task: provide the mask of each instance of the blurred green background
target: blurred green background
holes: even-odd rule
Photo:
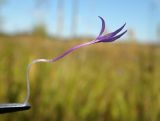
[[[23,102],[26,95],[26,70],[27,66],[32,60],[40,58],[51,58],[56,57],[61,54],[66,50],[75,45],[94,39],[99,31],[101,23],[97,18],[98,15],[102,16],[107,22],[108,27],[106,33],[116,29],[125,22],[129,24],[127,25],[128,33],[123,37],[113,43],[101,43],[77,50],[63,59],[52,64],[40,63],[33,66],[30,73],[31,87],[31,96],[29,102],[32,107],[30,110],[21,112],[0,115],[0,120],[5,121],[93,121],[160,121],[160,30],[159,26],[160,22],[158,17],[159,13],[159,1],[154,0],[146,2],[140,2],[141,9],[147,11],[143,13],[139,8],[139,13],[133,12],[131,6],[136,9],[138,1],[120,0],[121,4],[126,7],[120,10],[119,5],[116,0],[112,1],[103,0],[97,1],[85,0],[57,0],[56,2],[52,0],[31,0],[27,1],[13,0],[1,0],[0,5],[0,55],[0,103]],[[87,24],[85,29],[81,18],[84,22],[85,18],[90,24]],[[123,14],[115,13],[115,11],[128,11]],[[126,13],[132,14],[135,19],[129,17]],[[104,10],[111,9],[111,13]],[[90,22],[91,18],[95,20],[91,23]],[[95,7],[95,13],[91,12]],[[36,16],[32,15],[36,10]],[[46,14],[51,12],[53,16]],[[115,14],[119,16],[115,20]],[[139,16],[144,13],[145,17]],[[26,20],[31,21],[28,25]],[[21,11],[28,11],[23,13],[20,14]],[[55,23],[55,26],[50,23],[51,22]],[[145,9],[144,4],[147,4]],[[130,2],[134,4],[129,5]],[[72,17],[70,20],[68,16]],[[114,13],[112,9],[115,9]],[[21,26],[23,28],[17,28]],[[50,25],[52,29],[50,31]],[[83,6],[85,10],[83,11]]]

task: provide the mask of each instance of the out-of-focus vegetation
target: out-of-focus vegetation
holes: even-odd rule
[[[0,120],[7,121],[83,121],[159,121],[160,119],[160,47],[156,45],[138,44],[134,42],[128,43],[118,43],[101,43],[87,47],[82,48],[74,52],[63,59],[52,64],[40,63],[33,66],[30,74],[31,86],[31,94],[30,101],[32,108],[27,111],[0,115]],[[0,40],[0,103],[13,102],[23,102],[26,95],[26,68],[28,63],[37,58],[50,58],[55,57],[61,54],[66,50],[74,45],[83,42],[81,41],[58,41],[51,39],[42,39],[42,38],[27,36],[8,37],[2,36]]]

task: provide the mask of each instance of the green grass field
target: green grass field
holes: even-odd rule
[[[138,43],[128,41],[127,43],[101,43],[82,48],[75,51],[61,60],[51,64],[44,63],[40,63],[33,66],[30,74],[31,86],[31,96],[29,101],[33,108],[27,111],[0,115],[0,120],[5,121],[81,121],[160,121],[160,46],[147,45],[137,44]],[[42,58],[52,58],[61,54],[72,46],[84,42],[82,41],[66,41],[46,40],[42,40],[38,38],[30,37],[0,37],[0,44],[0,103],[9,102],[23,102],[26,94],[26,87],[25,83],[26,79],[26,68],[28,63],[35,59]]]

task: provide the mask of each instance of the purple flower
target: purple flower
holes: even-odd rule
[[[126,24],[126,23],[121,27],[115,31],[106,35],[102,35],[105,29],[105,22],[103,18],[99,16],[100,20],[101,18],[102,23],[102,27],[99,35],[96,39],[96,41],[95,39],[96,43],[103,42],[110,42],[114,41],[124,35],[127,31],[127,30],[122,33],[118,35],[117,34],[123,29]]]
[[[103,35],[103,34],[105,30],[105,22],[103,18],[99,16],[100,20],[101,18],[102,23],[102,27],[100,32],[97,38],[96,39],[89,42],[84,43],[73,47],[65,52],[61,55],[56,58],[50,60],[50,62],[53,62],[58,60],[62,58],[73,51],[81,47],[86,46],[97,43],[104,42],[110,42],[114,41],[124,35],[127,31],[127,30],[122,33],[118,35],[117,34],[123,29],[126,24],[126,23],[121,27],[115,31],[106,35]]]
[[[102,27],[100,32],[97,38],[94,40],[78,45],[77,45],[66,51],[64,53],[57,57],[52,59],[38,59],[34,60],[28,65],[27,70],[27,95],[24,103],[28,103],[29,98],[30,94],[30,88],[29,73],[32,65],[39,62],[47,62],[49,63],[54,62],[62,58],[68,54],[81,47],[87,46],[89,45],[98,43],[103,42],[110,42],[114,41],[124,35],[127,31],[127,30],[118,35],[117,34],[123,29],[126,24],[125,24],[121,27],[115,31],[111,33],[104,35],[103,34],[105,30],[105,22],[103,18],[102,17],[98,17],[101,19],[102,23]]]

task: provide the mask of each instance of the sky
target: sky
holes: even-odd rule
[[[157,39],[156,34],[156,30],[160,24],[160,0],[78,0],[77,24],[77,28],[76,32],[75,32],[77,36],[97,36],[100,30],[101,26],[101,22],[98,16],[100,16],[104,18],[106,22],[106,32],[110,32],[115,30],[121,26],[126,22],[126,30],[134,30],[135,37],[141,41],[147,42],[149,40],[156,41]],[[43,18],[43,22],[46,26],[47,30],[50,35],[56,35],[60,33],[61,36],[67,37],[71,36],[72,12],[73,12],[72,7],[72,0],[64,0],[64,5],[63,9],[64,19],[63,17],[64,24],[62,32],[58,32],[56,28],[57,26],[57,0],[44,0],[41,11],[36,9],[36,0],[7,0],[1,7],[2,24],[3,30],[8,33],[13,33],[27,31],[31,31],[38,22],[37,20],[41,13],[41,18]]]

